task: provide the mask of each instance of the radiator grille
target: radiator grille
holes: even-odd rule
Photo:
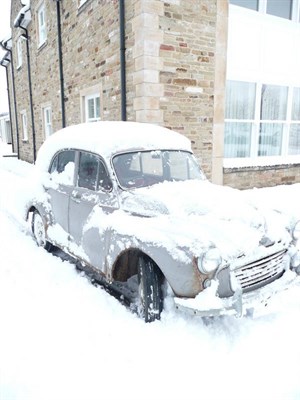
[[[248,264],[238,268],[234,272],[235,276],[244,291],[248,291],[257,287],[262,286],[270,281],[274,280],[283,274],[284,270],[284,256],[286,253],[286,249],[276,253],[268,256],[264,258]]]

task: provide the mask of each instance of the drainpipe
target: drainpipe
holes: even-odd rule
[[[10,121],[12,121],[11,114],[11,105],[10,92],[9,79],[8,70],[8,66],[10,62],[10,61],[8,58],[4,58],[0,63],[1,66],[5,67],[6,71],[7,90],[8,98],[9,113],[9,117]],[[12,151],[14,154],[14,147],[13,134],[12,137]],[[12,131],[12,129],[10,130]],[[10,133],[12,134],[12,132]]]
[[[20,27],[25,33],[21,35],[26,41],[27,64],[28,78],[29,90],[30,110],[32,123],[32,127],[33,147],[33,161],[35,164],[36,158],[36,144],[35,123],[34,119],[33,100],[32,91],[31,70],[30,58],[29,43],[29,39],[28,30],[19,24],[18,27]]]
[[[21,28],[24,32],[25,33],[20,36],[22,37],[26,40],[27,66],[28,75],[29,93],[30,109],[32,125],[33,150],[33,161],[35,164],[36,158],[36,146],[35,123],[34,118],[33,101],[32,92],[31,71],[30,56],[29,43],[29,39],[28,30],[23,26],[22,25],[23,22],[26,23],[26,13],[31,11],[30,10],[30,3],[27,4],[29,5],[24,6],[21,10],[14,22],[14,27],[17,28]]]
[[[127,118],[126,113],[126,69],[125,50],[126,52],[125,43],[125,11],[124,0],[119,0],[119,6],[120,28],[120,63],[121,85],[121,117],[122,121],[126,121]]]
[[[59,68],[60,81],[61,103],[62,123],[62,127],[63,129],[66,125],[65,109],[64,90],[64,82],[63,63],[62,44],[61,23],[60,0],[56,0],[57,16],[57,26],[58,42],[58,46]]]
[[[13,95],[14,109],[15,118],[16,134],[17,154],[18,160],[19,158],[19,133],[18,122],[17,109],[16,98],[15,85],[14,68],[12,51],[8,46],[7,42],[2,41],[0,44],[3,49],[7,51],[10,55],[11,70],[12,84]],[[9,105],[10,115],[11,115],[10,105],[9,101]],[[8,79],[8,74],[7,77],[7,82],[9,82]],[[12,131],[12,135],[13,137],[13,133]],[[11,126],[12,128],[12,123]]]

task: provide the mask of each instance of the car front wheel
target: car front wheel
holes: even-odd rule
[[[42,247],[47,250],[49,251],[50,250],[52,246],[46,239],[46,231],[44,222],[39,212],[38,211],[34,211],[33,213],[31,227],[33,235],[38,246]]]
[[[152,322],[159,319],[163,308],[162,276],[161,272],[154,262],[150,259],[145,257],[140,257],[138,261],[138,276],[139,290],[138,311],[139,315],[143,318],[145,322]]]

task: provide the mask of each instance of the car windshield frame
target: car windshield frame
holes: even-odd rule
[[[159,149],[157,150],[141,150],[124,152],[116,154],[112,157],[112,166],[119,185],[122,189],[127,190],[147,187],[164,182],[174,182],[190,180],[207,180],[193,153],[185,150],[166,149],[166,150]]]

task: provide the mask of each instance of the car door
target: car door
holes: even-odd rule
[[[50,182],[46,189],[49,196],[54,225],[57,224],[65,231],[67,241],[69,227],[68,222],[69,198],[74,186],[75,156],[75,150],[68,150],[59,151],[54,157],[50,167]]]
[[[103,161],[97,155],[86,152],[79,152],[78,171],[75,180],[75,185],[70,196],[69,213],[70,252],[77,252],[79,257],[95,267],[105,273],[105,260],[108,244],[107,242],[106,217],[117,208],[117,201],[112,188],[112,184]]]

